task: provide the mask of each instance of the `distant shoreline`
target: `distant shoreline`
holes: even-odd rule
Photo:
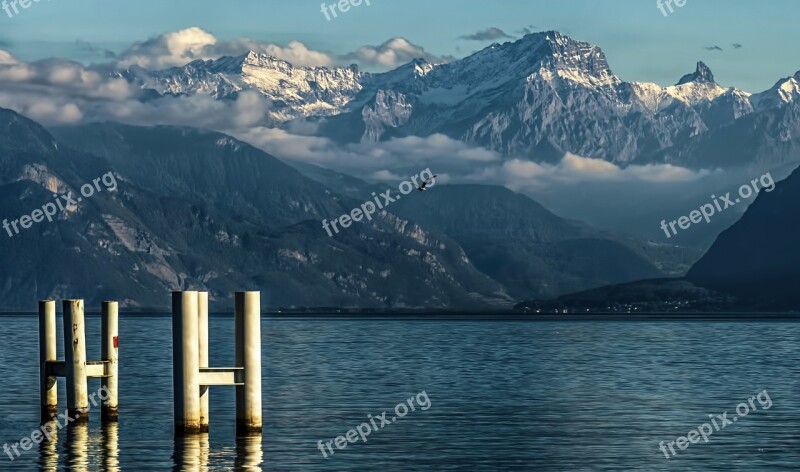
[[[475,321],[779,321],[800,322],[800,313],[780,312],[702,313],[698,312],[690,313],[565,313],[561,314],[551,313],[526,313],[511,311],[477,312],[451,311],[345,311],[340,312],[324,311],[317,312],[309,311],[298,311],[262,312],[263,317],[282,319],[322,318],[329,319],[385,319]],[[120,317],[170,317],[170,310],[120,310]],[[27,316],[37,316],[36,312],[12,311],[0,311],[0,317]],[[232,317],[233,313],[220,311],[209,313],[215,317]],[[87,316],[99,316],[99,312],[87,312]]]

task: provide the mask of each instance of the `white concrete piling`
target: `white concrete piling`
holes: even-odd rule
[[[101,352],[102,360],[106,362],[104,376],[101,380],[101,386],[105,387],[107,399],[103,401],[101,412],[101,420],[104,422],[113,422],[118,421],[118,349],[119,345],[118,330],[118,302],[114,301],[103,301],[101,311],[102,317],[101,321],[102,329]]]
[[[244,369],[243,377],[244,385],[236,385],[236,426],[237,434],[244,435],[262,432],[261,361],[261,337],[260,292],[256,291],[247,292],[236,292],[235,297],[234,319],[235,325],[235,366]]]
[[[176,435],[200,433],[199,357],[198,291],[172,292],[173,363],[174,422]]]
[[[102,302],[102,333],[101,344],[102,360],[86,361],[86,351],[84,301],[79,299],[62,300],[64,326],[63,335],[65,350],[64,360],[57,360],[55,300],[44,300],[39,302],[40,387],[41,418],[42,424],[52,420],[58,412],[57,377],[64,377],[66,381],[67,407],[70,423],[83,423],[89,421],[89,399],[87,378],[92,377],[102,378],[101,384],[106,395],[101,408],[101,417],[103,422],[118,422],[118,303],[114,301]],[[94,392],[91,397],[92,406],[97,406]]]
[[[40,388],[41,422],[43,424],[51,420],[58,412],[57,381],[57,377],[50,374],[50,368],[47,361],[57,361],[56,326],[56,302],[52,300],[41,300],[39,304],[39,343],[40,365]]]
[[[209,343],[208,320],[208,292],[198,291],[198,319],[199,365],[200,369],[209,367]],[[208,385],[201,385],[199,394],[200,396],[200,426],[201,432],[209,432],[209,399],[210,397]]]
[[[183,436],[209,432],[209,386],[234,386],[236,390],[236,413],[237,435],[261,434],[262,427],[260,312],[260,292],[237,292],[235,298],[235,351],[236,365],[232,367],[209,367],[208,296],[207,292],[185,291],[172,293],[173,339],[173,378],[175,435]]]
[[[77,422],[88,422],[88,402],[86,360],[85,326],[84,319],[84,300],[63,300],[64,332],[65,360],[65,372],[67,392],[67,402],[68,414]]]

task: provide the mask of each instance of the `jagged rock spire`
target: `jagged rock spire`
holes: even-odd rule
[[[678,81],[677,85],[685,84],[690,82],[709,83],[715,83],[713,74],[706,64],[701,61],[697,62],[696,70],[694,73],[685,75]]]

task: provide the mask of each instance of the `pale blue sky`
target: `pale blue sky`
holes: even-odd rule
[[[720,84],[737,86],[755,92],[770,87],[776,80],[800,70],[800,28],[795,27],[800,15],[800,2],[793,0],[690,0],[665,18],[652,0],[371,0],[372,5],[354,8],[329,23],[320,11],[321,0],[139,0],[42,0],[10,18],[0,9],[0,47],[26,60],[48,57],[61,57],[85,61],[90,58],[74,43],[78,40],[119,52],[132,42],[196,25],[225,40],[243,37],[282,44],[296,39],[313,48],[344,54],[366,44],[377,45],[394,36],[404,37],[434,54],[461,57],[490,43],[457,39],[458,37],[496,26],[517,37],[525,25],[533,25],[539,30],[556,29],[575,38],[598,44],[607,53],[612,69],[626,81],[652,81],[664,85],[676,82],[680,76],[693,70],[697,59],[708,63]],[[724,48],[722,52],[703,49],[714,45]],[[730,44],[741,43],[743,47],[735,50]]]

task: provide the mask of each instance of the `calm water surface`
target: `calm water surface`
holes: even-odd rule
[[[211,434],[177,441],[172,434],[171,323],[167,316],[122,315],[120,321],[120,425],[102,428],[96,410],[88,427],[60,430],[57,442],[35,446],[13,462],[1,454],[0,470],[380,470],[685,471],[773,471],[800,470],[800,322],[693,321],[509,321],[385,318],[268,318],[263,321],[264,432],[261,438],[235,439],[233,387],[211,387]],[[0,442],[15,443],[38,427],[38,348],[36,316],[0,316]],[[761,408],[732,424],[667,460],[658,448],[659,441],[671,441],[708,421],[708,414],[734,413],[736,405],[766,388],[774,405],[767,410]],[[395,405],[425,390],[432,404],[427,411],[415,411],[327,459],[317,450],[317,440],[329,441],[386,410],[392,417]],[[214,316],[211,320],[211,366],[233,365],[233,317]],[[99,359],[99,317],[87,316],[88,358]],[[65,405],[63,380],[59,380],[60,406]],[[99,379],[91,379],[90,392],[99,389]]]

